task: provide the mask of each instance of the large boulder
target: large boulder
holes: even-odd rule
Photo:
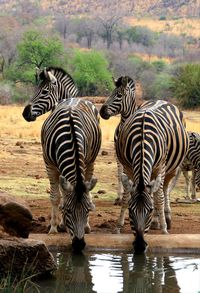
[[[0,279],[10,276],[16,279],[20,278],[24,278],[32,276],[40,276],[45,275],[52,272],[56,270],[56,264],[54,259],[52,255],[47,248],[44,242],[35,240],[11,239],[0,239]]]
[[[9,233],[10,235],[24,238],[28,238],[32,226],[32,222],[33,218],[31,213],[29,209],[26,207],[16,202],[12,201],[4,204],[0,204],[0,225],[4,227],[5,232]]]

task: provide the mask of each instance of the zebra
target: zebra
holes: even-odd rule
[[[40,73],[36,72],[39,80],[39,84],[34,95],[24,109],[22,114],[25,120],[29,122],[34,121],[41,115],[49,111],[54,109],[59,102],[70,97],[75,97],[78,95],[78,91],[72,78],[64,69],[56,67],[45,68]]]
[[[50,200],[52,205],[51,226],[49,233],[57,233],[57,224],[60,200],[61,198],[60,190],[62,194],[62,216],[64,225],[67,227],[72,239],[72,248],[78,252],[83,250],[86,244],[84,238],[84,232],[90,232],[90,228],[88,220],[89,211],[95,208],[90,195],[90,191],[95,187],[97,180],[93,175],[94,167],[94,163],[101,145],[101,131],[99,123],[99,116],[98,111],[94,105],[88,101],[75,98],[70,98],[65,101],[61,102],[45,121],[42,127],[41,134],[41,140],[44,160],[50,184]]]
[[[118,140],[119,134],[123,132],[122,129],[124,129],[124,124],[127,123],[127,119],[134,116],[138,111],[143,111],[147,108],[156,106],[155,105],[159,102],[149,101],[145,102],[141,105],[137,106],[135,99],[134,92],[134,82],[131,78],[126,76],[124,78],[123,76],[118,79],[116,83],[116,87],[109,98],[104,104],[100,110],[100,114],[102,118],[107,119],[114,115],[121,114],[121,119],[120,123],[116,129],[115,134],[115,144]],[[124,217],[125,211],[127,207],[127,200],[130,199],[129,187],[127,191],[125,187],[123,195],[122,202],[122,206],[120,216],[118,222],[118,226],[122,227],[124,222]],[[184,138],[185,150],[188,146],[188,138],[185,132],[183,125],[182,116],[182,112],[181,115],[176,107],[174,110],[176,115],[180,116],[179,120],[181,124],[181,128],[184,133]],[[165,198],[166,210],[169,210],[168,214],[170,214],[169,204],[169,200],[167,192],[167,188],[165,186],[164,192],[167,194]],[[167,217],[168,225],[170,227],[170,217],[171,216]],[[172,175],[171,173],[171,177],[175,176],[175,169]],[[170,176],[168,176],[168,181],[170,181]],[[158,103],[162,104],[162,100]],[[123,181],[127,183],[127,179]],[[160,175],[158,177],[158,184]],[[123,144],[122,140],[120,144]],[[183,157],[180,159],[183,160]],[[128,184],[124,184],[125,186]]]
[[[192,200],[196,200],[196,185],[199,190],[200,186],[200,134],[196,132],[188,131],[189,141],[189,149],[187,154],[183,161],[177,170],[176,176],[175,176],[170,184],[169,189],[169,194],[175,186],[182,172],[184,176],[186,183],[186,199],[190,199],[190,193],[189,195],[190,189],[190,179],[188,174],[188,170],[192,172],[191,183],[192,190],[191,191],[191,198]]]
[[[136,102],[136,81],[127,76],[122,76],[116,80],[113,78],[115,88],[110,96],[107,100],[102,106],[100,110],[100,114],[102,118],[107,120],[112,116],[114,116],[120,113],[120,121],[116,129],[114,136],[114,141],[116,140],[118,133],[123,125],[127,118],[131,116],[139,107]],[[118,179],[117,196],[115,200],[115,204],[122,205],[123,198],[122,200],[124,189],[123,191],[123,186],[121,181],[121,177],[123,169],[117,158],[116,154],[115,154],[117,165],[117,171],[118,171],[117,175]],[[145,107],[153,102],[144,102]]]
[[[151,101],[145,101],[142,105],[138,105],[136,101],[136,83],[133,79],[128,76],[120,76],[117,80],[113,79],[115,88],[107,100],[102,106],[100,110],[100,114],[102,118],[106,120],[115,115],[120,114],[120,121],[115,131],[114,137],[114,141],[116,141],[119,132],[125,121],[137,111],[137,109],[146,107],[155,103]],[[121,181],[121,177],[123,172],[123,168],[118,159],[116,153],[115,154],[117,165],[117,177],[118,179],[117,196],[115,200],[115,204],[121,205],[121,209],[120,214],[115,232],[119,233],[124,224],[125,212],[127,208],[126,199],[127,193],[124,189]]]
[[[167,228],[169,229],[171,225],[171,213],[169,200],[168,187],[171,180],[176,174],[176,170],[186,155],[189,145],[189,140],[186,129],[183,124],[183,119],[182,114],[176,106],[165,101],[158,100],[155,104],[147,108],[142,108],[136,111],[134,115],[127,119],[120,131],[116,143],[116,152],[119,160],[123,167],[125,173],[122,177],[122,182],[126,191],[130,192],[130,196],[128,204],[129,210],[129,217],[132,230],[135,236],[134,247],[136,253],[140,253],[146,250],[147,244],[144,239],[144,233],[148,232],[153,218],[158,215],[162,233],[167,234]]]

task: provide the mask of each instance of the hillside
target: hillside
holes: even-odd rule
[[[88,0],[75,0],[71,1],[59,0],[47,0],[41,1],[31,0],[27,1],[5,0],[0,0],[0,6],[1,14],[8,13],[14,14],[20,10],[25,10],[27,11],[34,6],[40,9],[44,10],[48,10],[53,13],[57,13],[61,12],[67,15],[68,14],[72,15],[75,14],[91,14],[95,11],[97,12],[101,12],[102,8],[107,6],[112,12],[114,9],[119,8],[120,3],[120,9],[126,9],[131,12],[135,16],[154,16],[159,17],[163,16],[172,17],[200,17],[200,0],[145,0],[147,1],[139,0],[126,0],[122,1],[110,0],[98,0],[94,1]]]

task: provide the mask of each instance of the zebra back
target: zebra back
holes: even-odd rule
[[[46,165],[55,165],[63,176],[73,184],[77,184],[78,181],[81,189],[83,184],[82,184],[85,180],[85,174],[86,166],[95,160],[101,145],[101,132],[98,117],[98,112],[94,105],[91,102],[72,98],[60,103],[58,106],[44,122],[41,133],[41,138],[43,149],[44,158]]]
[[[70,98],[68,97],[77,97],[78,91],[72,78],[64,69],[55,67],[50,67],[46,68],[37,74],[39,81],[36,91],[33,97],[29,100],[28,105],[24,109],[22,114],[25,120],[30,121],[34,121],[39,116],[49,111],[54,109],[60,101]]]
[[[139,182],[140,175],[143,176],[145,185],[149,183],[151,179],[151,175],[153,171],[153,167],[159,174],[159,168],[157,168],[162,161],[166,161],[166,167],[165,172],[168,174],[174,171],[183,160],[188,148],[189,142],[187,134],[182,121],[182,115],[175,105],[160,100],[150,107],[148,108],[141,108],[125,122],[119,134],[119,137],[116,144],[116,149],[118,157],[126,170],[126,172],[135,183]]]

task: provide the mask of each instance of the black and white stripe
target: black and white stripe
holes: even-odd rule
[[[54,109],[57,104],[61,101],[70,97],[77,97],[78,91],[71,76],[61,68],[51,67],[48,68],[43,70],[38,74],[39,84],[34,95],[30,100],[28,104],[23,111],[23,116],[25,120],[30,121],[34,121],[39,116],[49,111]]]
[[[192,200],[196,200],[196,185],[199,190],[200,186],[200,134],[196,132],[194,132],[188,131],[189,141],[189,147],[188,152],[184,160],[177,170],[177,173],[170,184],[169,189],[170,189],[169,193],[174,188],[182,172],[184,176],[186,184],[186,194],[185,198],[190,200],[190,178],[188,172],[190,171],[192,172],[191,183],[191,198]]]
[[[120,114],[120,122],[115,131],[114,138],[116,142],[118,134],[126,120],[135,113],[137,109],[147,107],[155,103],[151,101],[145,101],[140,107],[136,102],[136,82],[131,78],[127,76],[122,76],[116,80],[114,80],[115,88],[107,100],[102,106],[100,110],[100,114],[102,118],[106,120],[115,115]],[[116,155],[117,167],[117,175],[118,181],[117,196],[115,200],[115,204],[121,205],[121,210],[120,215],[116,229],[115,233],[119,233],[124,224],[125,212],[127,208],[127,203],[128,197],[127,199],[128,194],[124,190],[121,180],[121,177],[123,172],[123,168]]]
[[[100,110],[100,114],[102,118],[106,120],[115,115],[120,114],[120,122],[116,129],[114,137],[116,141],[118,132],[125,121],[130,116],[135,112],[138,107],[136,103],[135,96],[135,92],[136,88],[135,81],[127,76],[123,76],[114,81],[115,88],[107,100],[102,106]],[[117,171],[118,185],[117,196],[115,200],[115,204],[122,204],[122,198],[124,190],[123,191],[123,186],[121,181],[121,177],[123,169],[118,160],[116,155],[117,167]]]
[[[100,148],[101,142],[101,132],[99,122],[98,111],[91,102],[72,98],[60,103],[45,121],[42,128],[41,135],[43,155],[50,183],[50,197],[52,205],[52,212],[50,233],[57,233],[57,223],[58,208],[60,201],[60,195],[59,188],[61,188],[63,198],[62,211],[64,223],[68,229],[72,237],[72,244],[74,249],[78,250],[82,250],[85,245],[84,237],[85,229],[90,230],[88,219],[88,212],[94,208],[89,192],[95,185],[97,180],[93,177],[94,163]]]
[[[131,194],[128,205],[129,209],[129,215],[131,227],[136,237],[135,242],[135,251],[142,252],[146,249],[146,244],[144,240],[144,233],[148,231],[154,215],[159,216],[160,227],[163,233],[167,233],[167,226],[170,227],[171,223],[171,215],[168,190],[169,183],[176,173],[176,170],[184,158],[187,152],[189,144],[189,139],[182,120],[182,114],[177,107],[164,101],[157,101],[155,104],[147,108],[137,110],[135,114],[128,118],[121,128],[116,141],[116,151],[119,161],[123,165],[124,173],[128,176],[123,179],[124,186]]]

